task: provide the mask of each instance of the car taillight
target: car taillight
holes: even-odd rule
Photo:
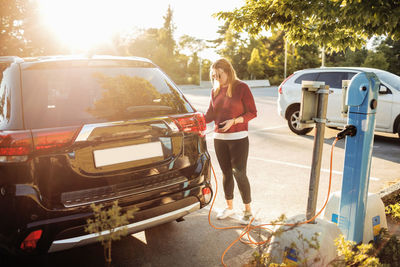
[[[53,150],[51,149],[66,147],[72,143],[76,137],[81,127],[63,127],[59,128],[53,128],[36,130],[32,130],[33,142],[34,150],[39,152],[42,151]]]
[[[28,154],[30,154],[32,150],[32,137],[30,131],[0,131],[0,162],[19,162],[24,161],[28,158]]]
[[[280,85],[278,89],[278,93],[281,94],[282,94],[282,87],[287,80],[294,75],[292,74],[285,79],[284,80]]]
[[[30,153],[48,151],[57,148],[61,148],[69,146],[75,139],[81,127],[61,127],[59,128],[44,129],[17,131],[0,131],[0,162],[23,162],[27,160]]]
[[[199,112],[197,112],[193,114],[188,116],[178,117],[174,117],[172,118],[179,130],[184,132],[195,133],[199,134],[200,136],[204,136],[205,134],[206,126],[205,119],[203,114]]]
[[[22,241],[20,246],[21,250],[30,251],[36,248],[37,247],[37,243],[41,237],[42,233],[42,230],[37,230],[33,232],[32,232]]]

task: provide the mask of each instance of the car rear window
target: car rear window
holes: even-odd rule
[[[194,112],[193,109],[164,73],[149,63],[136,64],[135,61],[77,61],[65,62],[66,61],[34,64],[22,69],[22,86],[25,128],[41,128],[65,126],[99,122],[127,120],[157,116]]]
[[[317,81],[321,81],[325,82],[325,85],[329,85],[330,88],[342,88],[342,80],[347,80],[347,73],[343,72],[320,72],[318,76]]]
[[[295,81],[295,83],[300,84],[302,84],[302,81],[315,81],[318,75],[318,73],[314,73],[316,72],[312,73],[307,73],[299,76]]]
[[[301,84],[303,80],[310,81],[321,81],[325,82],[325,84],[330,86],[330,88],[342,88],[342,80],[351,80],[352,77],[356,74],[358,73],[355,72],[315,72],[311,73],[307,73],[300,76],[295,80],[295,83]]]

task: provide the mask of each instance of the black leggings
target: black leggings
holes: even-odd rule
[[[249,181],[246,172],[248,155],[249,147],[249,142],[248,137],[236,140],[226,140],[214,139],[214,145],[217,158],[223,174],[223,186],[226,200],[233,200],[234,184],[233,175],[237,183],[244,204],[249,204],[251,201],[251,193]]]

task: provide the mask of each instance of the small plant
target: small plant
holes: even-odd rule
[[[280,228],[274,232],[270,233],[267,242],[263,243],[257,247],[253,254],[253,259],[243,266],[250,267],[267,266],[271,267],[282,266],[320,266],[343,267],[351,266],[364,267],[400,266],[400,243],[396,236],[390,236],[386,229],[382,229],[375,244],[364,244],[356,245],[354,241],[346,241],[343,235],[336,239],[335,243],[338,257],[329,263],[324,263],[320,255],[320,246],[318,238],[319,233],[315,233],[309,240],[297,229],[298,225],[294,225],[288,229]],[[285,262],[279,264],[273,262],[271,256],[268,252],[271,245],[270,241],[273,236],[278,236],[290,230],[297,230],[297,239],[302,242],[299,244],[292,243],[285,251],[284,258],[293,251],[297,251],[296,257],[297,263]],[[285,216],[282,216],[276,221],[272,223],[280,226],[285,220]],[[311,261],[310,255],[315,254],[315,250],[317,254]]]
[[[396,204],[391,204],[385,207],[385,213],[391,216],[396,220],[399,221],[400,219],[400,204],[398,203],[394,203]]]
[[[329,266],[342,267],[349,266],[370,267],[374,267],[383,266],[377,257],[375,257],[376,251],[373,244],[361,244],[356,246],[356,243],[353,241],[349,241],[345,240],[344,236],[342,235],[334,241],[336,246],[339,258],[331,262]]]
[[[105,207],[101,204],[99,205],[91,204],[92,209],[94,218],[92,219],[88,219],[85,229],[86,232],[91,233],[98,235],[98,239],[101,243],[104,249],[104,255],[107,266],[111,266],[111,249],[112,241],[119,240],[123,235],[124,237],[127,233],[126,225],[129,223],[129,219],[134,218],[133,214],[137,209],[128,210],[125,214],[121,214],[121,207],[118,206],[118,201],[114,201],[112,206],[108,209],[102,209]]]

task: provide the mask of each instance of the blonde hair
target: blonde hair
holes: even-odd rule
[[[238,79],[236,75],[236,73],[232,65],[227,59],[223,58],[216,60],[211,66],[210,69],[210,79],[213,85],[214,85],[214,79],[212,73],[213,70],[222,69],[227,75],[228,88],[226,94],[227,96],[231,98],[232,96],[233,87],[236,82]],[[214,97],[217,96],[220,91],[220,85],[216,88],[214,88],[214,92],[213,93]]]

